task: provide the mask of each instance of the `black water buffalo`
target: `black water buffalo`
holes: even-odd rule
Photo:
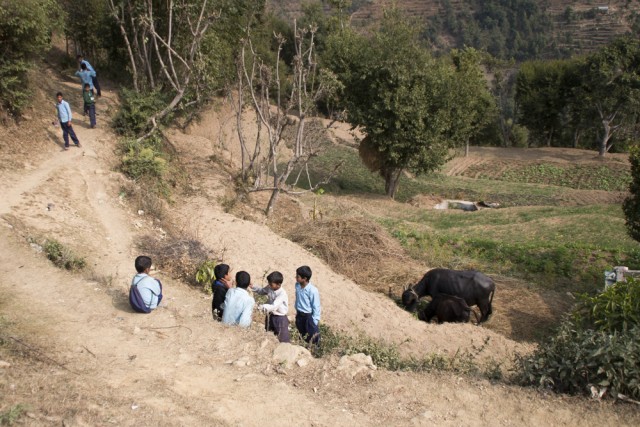
[[[402,293],[402,302],[405,308],[410,311],[415,311],[419,299],[428,295],[435,299],[442,294],[455,296],[463,299],[468,306],[478,305],[481,313],[479,323],[486,321],[492,312],[492,301],[495,290],[495,284],[491,278],[479,272],[473,271],[460,271],[441,268],[429,270],[418,283]]]
[[[444,322],[460,322],[465,323],[469,321],[471,310],[470,308],[464,299],[451,295],[439,294],[438,297],[432,299],[432,301],[427,305],[423,311],[418,314],[419,319],[429,323],[433,317],[436,317],[438,324],[442,324]]]

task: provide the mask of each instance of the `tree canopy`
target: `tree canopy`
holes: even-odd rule
[[[350,123],[361,128],[366,135],[360,146],[361,156],[369,168],[384,176],[386,195],[395,197],[399,178],[405,169],[419,175],[434,171],[448,160],[450,148],[468,139],[482,120],[480,111],[488,106],[490,98],[481,75],[470,51],[458,53],[456,66],[449,58],[435,59],[420,45],[416,27],[396,10],[385,11],[380,29],[370,37],[359,35],[347,28],[331,36],[327,43],[327,63],[344,86],[342,98]],[[478,94],[485,93],[480,102],[470,102]]]

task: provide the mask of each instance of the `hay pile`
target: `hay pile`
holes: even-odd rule
[[[319,221],[303,224],[290,231],[287,237],[321,258],[336,271],[348,277],[367,290],[385,293],[390,292],[396,296],[401,292],[402,287],[414,282],[424,273],[424,268],[405,254],[404,250],[399,243],[394,239],[378,223],[362,218],[345,218]]]

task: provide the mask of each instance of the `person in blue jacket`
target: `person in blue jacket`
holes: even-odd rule
[[[87,70],[93,73],[92,77],[91,75],[92,81],[92,88],[95,88],[97,96],[101,97],[101,92],[100,85],[98,80],[96,71],[95,70],[88,61],[83,58],[83,55],[77,55],[77,59],[80,69],[84,63],[85,67],[86,65]]]
[[[90,91],[92,95],[94,92],[93,76],[94,77],[96,72],[88,70],[87,66],[83,63],[80,70],[76,71],[75,75],[79,77],[81,81],[82,88],[83,92],[86,84],[90,85]]]

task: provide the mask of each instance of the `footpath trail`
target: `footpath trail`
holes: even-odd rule
[[[149,315],[134,314],[128,306],[127,291],[138,240],[142,234],[158,232],[153,220],[130,210],[119,194],[124,178],[114,171],[115,138],[105,127],[89,130],[79,121],[75,128],[84,147],[64,152],[54,144],[34,160],[32,168],[3,171],[0,192],[0,361],[0,414],[19,403],[28,409],[21,421],[28,425],[102,426],[115,425],[315,426],[426,425],[640,425],[640,418],[635,408],[563,397],[446,372],[425,373],[370,371],[354,376],[340,369],[339,360],[327,357],[288,367],[271,360],[278,341],[261,330],[259,314],[250,330],[225,327],[211,320],[209,296],[157,272],[165,287],[166,305]],[[299,263],[313,265],[323,297],[324,321],[337,330],[358,331],[396,343],[409,354],[453,351],[461,346],[469,348],[489,335],[496,349],[487,350],[490,355],[503,357],[518,346],[489,331],[467,325],[425,326],[380,296],[367,293],[304,250],[272,233],[267,227],[230,216],[204,196],[178,196],[171,216],[183,219],[186,232],[198,233],[206,244],[224,246],[228,262],[237,269],[247,268],[258,283],[264,270],[281,269],[287,277]],[[43,238],[56,238],[89,261],[84,273],[72,274],[54,267],[38,250]],[[186,136],[174,142],[185,161],[205,166],[209,151],[190,145],[197,140]],[[292,283],[285,284],[293,303]]]

